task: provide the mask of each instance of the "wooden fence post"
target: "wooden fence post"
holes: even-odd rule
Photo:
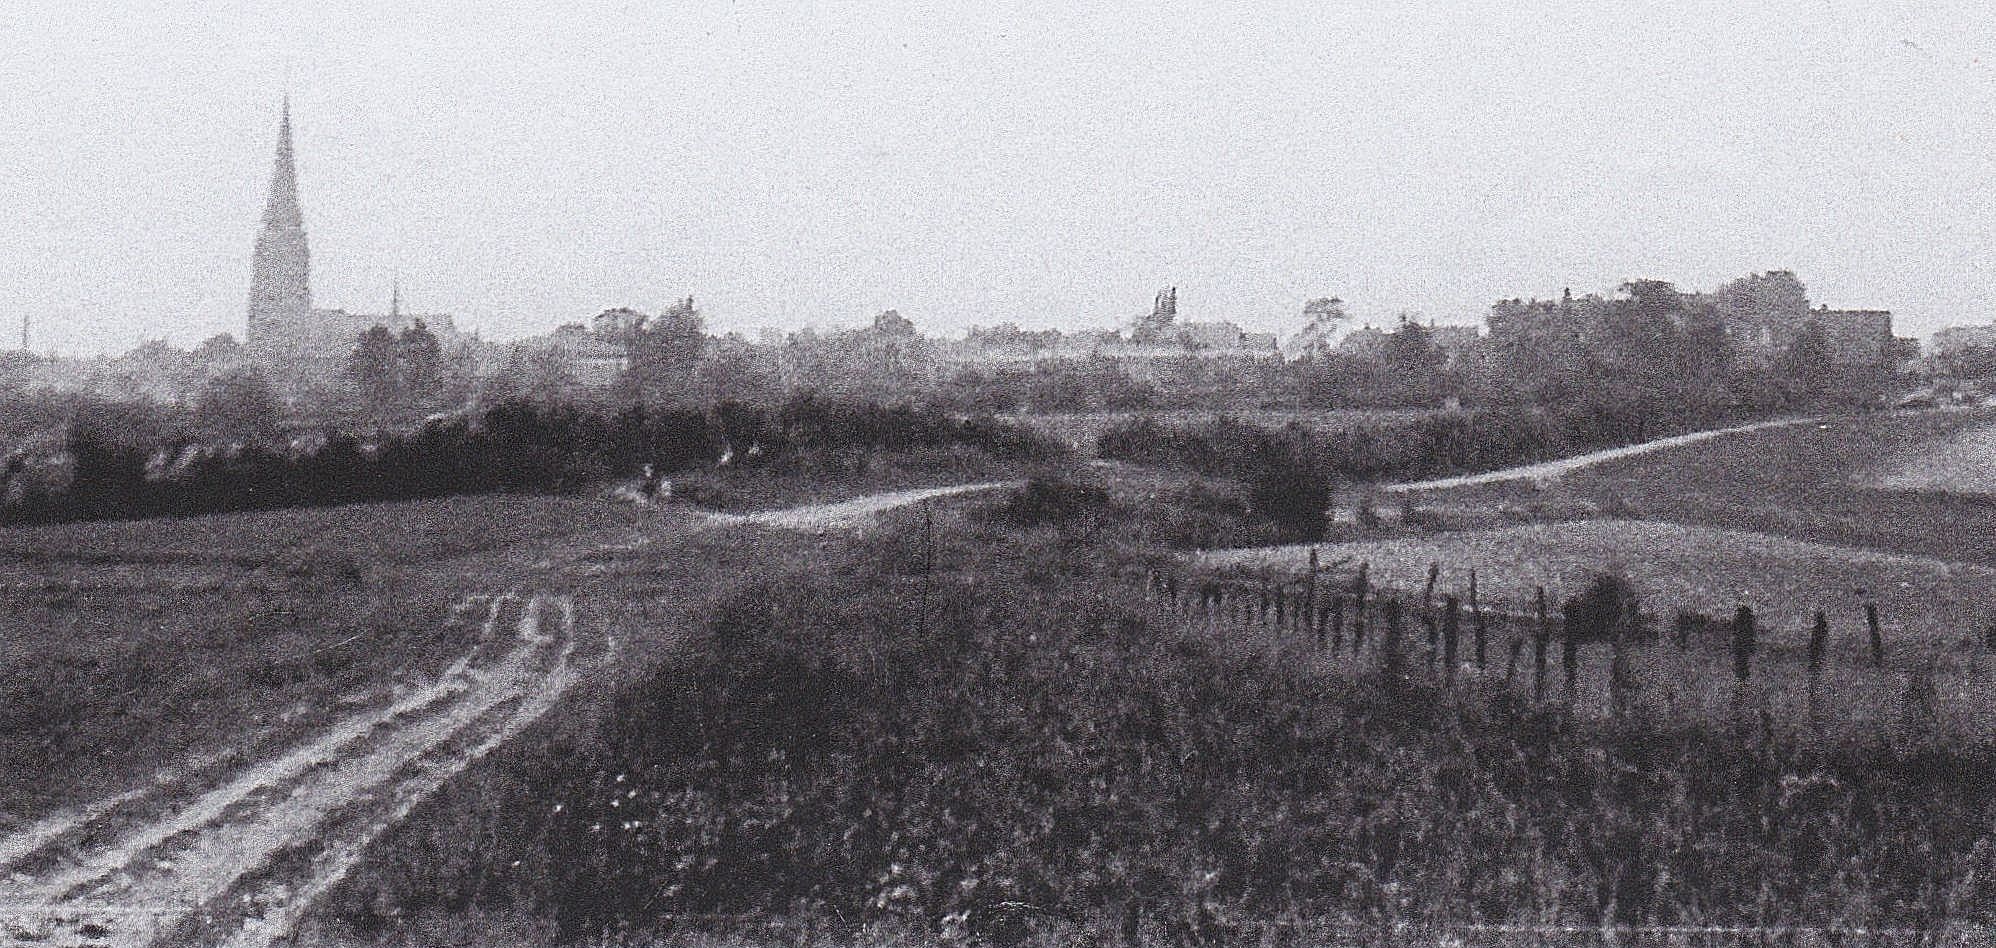
[[[1885,660],[1884,647],[1880,622],[1876,603],[1866,603],[1864,607],[1869,635],[1869,642],[1874,666],[1883,667]]]
[[[1632,613],[1624,613],[1616,617],[1609,630],[1610,640],[1610,659],[1609,682],[1611,716],[1618,719],[1625,717],[1632,699],[1632,676],[1627,649],[1635,618]]]
[[[1808,651],[1809,674],[1812,680],[1820,675],[1828,643],[1829,631],[1826,614],[1820,610],[1815,613]]]
[[[1383,668],[1389,684],[1397,684],[1402,674],[1400,649],[1401,631],[1401,612],[1399,600],[1395,598],[1388,598],[1382,604],[1386,629],[1383,640]]]
[[[1545,696],[1548,645],[1552,634],[1547,608],[1547,599],[1544,587],[1539,585],[1536,589],[1536,606],[1537,622],[1534,632],[1534,700],[1543,702]]]
[[[1454,595],[1445,597],[1444,614],[1442,622],[1443,658],[1446,680],[1452,685],[1456,675],[1458,639],[1460,630],[1460,602]]]
[[[1474,634],[1474,658],[1477,669],[1482,670],[1487,666],[1486,653],[1487,627],[1478,596],[1477,575],[1473,568],[1469,574],[1469,598]]]
[[[1369,563],[1361,562],[1355,582],[1355,593],[1353,617],[1353,632],[1352,645],[1354,657],[1362,652],[1366,628],[1366,605],[1368,590],[1368,579]]]
[[[1577,695],[1577,684],[1579,660],[1575,628],[1569,621],[1563,630],[1562,643],[1562,657],[1565,680],[1565,697],[1568,704],[1572,703]]]
[[[1332,596],[1329,606],[1331,610],[1330,625],[1332,636],[1332,650],[1334,655],[1341,654],[1344,644],[1344,606],[1345,598],[1341,595]],[[1320,637],[1322,632],[1320,628]]]
[[[1825,612],[1818,610],[1815,615],[1808,648],[1808,663],[1807,714],[1812,733],[1820,731],[1820,696],[1821,674],[1829,636],[1829,629]]]
[[[1426,632],[1427,658],[1428,668],[1432,671],[1436,662],[1438,649],[1437,644],[1438,629],[1432,603],[1433,595],[1438,580],[1440,569],[1438,561],[1431,561],[1427,573],[1422,602],[1421,620]]]
[[[1752,660],[1757,647],[1755,617],[1751,609],[1743,604],[1738,607],[1735,614],[1732,641],[1735,677],[1739,682],[1744,682],[1750,677]]]
[[[1318,580],[1319,562],[1319,554],[1316,547],[1312,546],[1309,551],[1307,581],[1304,592],[1303,609],[1303,622],[1306,635],[1315,642],[1317,648],[1321,650],[1323,640],[1320,617],[1317,611],[1316,589]]]

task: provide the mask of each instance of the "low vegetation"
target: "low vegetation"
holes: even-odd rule
[[[1778,728],[1739,732],[1696,716],[1634,715],[1607,721],[1489,689],[1391,681],[1296,642],[1186,622],[1146,601],[1140,579],[1162,552],[1149,537],[1181,513],[1133,507],[1086,485],[1046,481],[965,516],[910,517],[797,565],[745,578],[680,652],[660,657],[597,707],[574,709],[549,738],[503,750],[391,833],[378,859],[330,900],[320,922],[336,937],[388,945],[503,932],[514,942],[681,940],[717,930],[745,943],[968,939],[1004,944],[1122,938],[1165,945],[1321,941],[1428,943],[1472,925],[1793,925],[1928,930],[1987,924],[1996,898],[1996,791],[1985,778],[1996,759],[1991,741],[1943,743],[1874,730],[1819,744]]]
[[[623,505],[576,500],[495,496],[190,518],[171,522],[47,525],[0,530],[0,762],[0,836],[41,812],[146,784],[161,767],[208,753],[273,747],[341,710],[382,700],[396,682],[431,673],[477,640],[476,615],[452,610],[466,592],[503,590],[526,574],[549,548],[577,535],[630,524],[639,513]]]

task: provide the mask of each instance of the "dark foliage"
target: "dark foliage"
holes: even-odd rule
[[[1029,432],[989,420],[957,418],[929,409],[833,402],[802,395],[769,412],[730,402],[714,412],[634,406],[612,415],[561,404],[503,401],[475,420],[434,420],[410,432],[384,435],[366,442],[336,433],[310,449],[257,442],[210,445],[182,435],[144,439],[101,424],[72,424],[66,448],[74,468],[67,491],[26,493],[0,509],[0,523],[20,523],[175,516],[253,509],[341,504],[487,492],[566,492],[606,479],[634,476],[647,465],[662,474],[713,464],[734,437],[753,438],[764,464],[804,454],[847,457],[861,467],[874,453],[959,444],[1007,457],[1037,456],[1049,450]]]
[[[1250,510],[1276,527],[1280,539],[1291,542],[1313,540],[1323,536],[1332,491],[1327,469],[1312,439],[1299,425],[1276,431],[1224,416],[1197,426],[1166,426],[1144,416],[1112,428],[1101,437],[1098,450],[1103,457],[1182,467],[1204,475],[1237,479],[1247,485]]]

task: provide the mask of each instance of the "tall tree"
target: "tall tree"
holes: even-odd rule
[[[1812,319],[1805,322],[1792,339],[1782,356],[1779,368],[1783,377],[1796,384],[1804,393],[1812,396],[1820,394],[1833,369],[1834,355],[1827,334],[1820,323]]]
[[[633,397],[652,402],[665,400],[686,394],[706,344],[704,321],[692,298],[687,297],[631,331],[627,342],[629,361],[626,377]]]
[[[437,337],[419,318],[409,327],[403,330],[396,341],[396,359],[399,390],[404,397],[411,400],[421,400],[434,395],[443,365],[441,345]]]
[[[377,416],[377,421],[396,401],[400,386],[400,363],[397,338],[384,326],[376,325],[361,333],[347,360],[343,373],[358,389],[369,410]]]
[[[203,434],[213,441],[232,441],[261,445],[275,445],[281,440],[282,402],[268,381],[252,370],[234,370],[213,378],[204,385],[195,405],[197,421]]]

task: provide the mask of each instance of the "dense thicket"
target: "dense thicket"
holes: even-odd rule
[[[477,417],[432,420],[411,431],[363,440],[335,433],[313,444],[236,441],[220,445],[197,438],[198,425],[122,428],[88,416],[70,423],[65,452],[71,466],[66,483],[52,487],[0,484],[0,523],[132,518],[310,505],[325,505],[500,491],[567,491],[606,479],[635,476],[647,465],[661,475],[714,463],[727,453],[736,464],[771,463],[798,456],[842,452],[866,454],[928,446],[964,445],[1011,457],[1043,451],[1041,443],[1020,429],[985,419],[963,419],[925,408],[838,402],[800,395],[770,409],[728,401],[709,411],[632,407],[610,414],[569,405],[514,401],[498,404]],[[16,464],[4,473],[11,479],[20,473]]]

